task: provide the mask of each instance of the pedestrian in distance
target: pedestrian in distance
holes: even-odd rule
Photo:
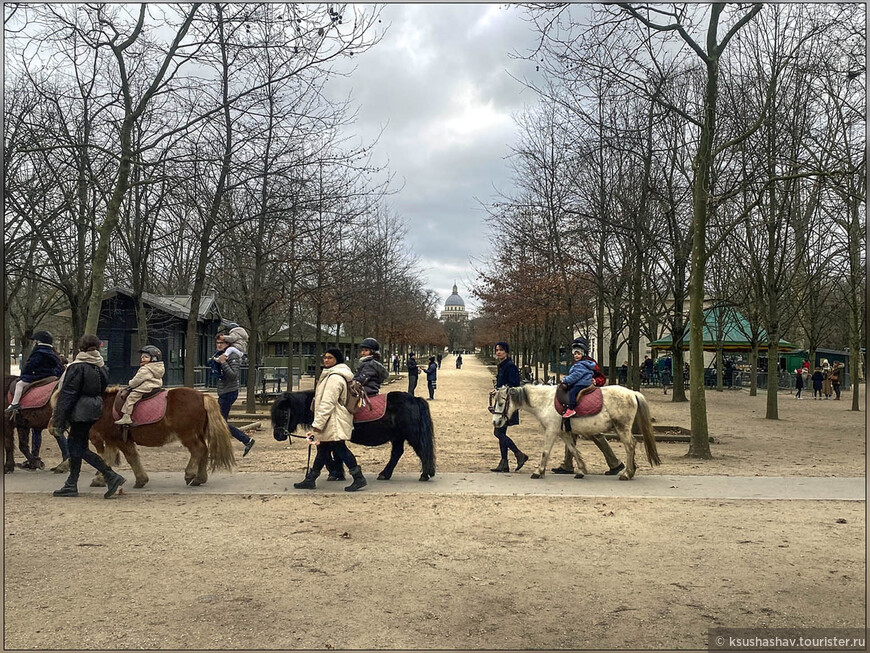
[[[406,367],[408,374],[408,394],[414,396],[416,387],[418,382],[418,377],[419,371],[414,352],[410,352],[406,363]]]
[[[833,391],[831,377],[832,368],[828,360],[829,359],[822,359],[821,363],[822,363],[821,367],[823,375],[822,393],[825,400],[829,400],[833,395]]]
[[[802,399],[801,394],[804,387],[803,368],[797,368],[795,371],[795,386],[796,390],[795,399]]]
[[[833,390],[836,395],[835,400],[840,400],[841,396],[841,376],[845,365],[840,361],[835,361],[832,367],[831,376],[831,382]]]
[[[429,395],[429,401],[434,400],[434,395],[437,384],[437,374],[438,366],[436,361],[436,357],[430,357],[428,366],[424,371],[427,377],[427,387]]]
[[[68,444],[70,472],[64,486],[52,494],[56,497],[78,497],[77,485],[83,460],[103,475],[107,488],[103,498],[109,499],[123,485],[126,479],[109,468],[103,459],[89,448],[89,432],[94,423],[101,417],[103,408],[103,395],[108,384],[108,371],[99,352],[101,341],[95,334],[84,334],[78,342],[79,352],[63,374],[58,384],[59,391],[49,430],[53,435],[69,428]]]
[[[456,369],[461,369],[463,361],[462,359],[462,355],[461,353],[457,355],[455,363]]]
[[[813,386],[813,395],[814,399],[822,399],[822,386],[824,379],[824,375],[820,367],[818,365],[814,370],[811,378]]]

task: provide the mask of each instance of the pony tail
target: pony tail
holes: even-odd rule
[[[419,412],[419,423],[418,432],[419,450],[418,454],[423,464],[423,473],[431,477],[435,475],[435,467],[436,459],[434,447],[434,429],[429,407],[428,403],[422,398],[415,398]]]
[[[231,471],[236,463],[232,447],[232,438],[227,424],[220,412],[219,404],[215,398],[210,395],[203,395],[204,408],[206,412],[207,440],[208,452],[211,472],[219,467]]]
[[[640,426],[643,438],[646,454],[651,466],[660,465],[661,461],[658,453],[648,405],[645,398],[642,394],[635,392],[635,396],[638,406],[636,421]]]

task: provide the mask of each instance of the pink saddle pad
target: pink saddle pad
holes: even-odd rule
[[[165,390],[153,397],[140,400],[135,404],[131,417],[134,426],[149,424],[162,420],[166,412],[167,394]],[[113,406],[113,419],[117,420],[122,416]]]
[[[596,388],[595,390],[587,394],[581,396],[580,400],[575,408],[576,416],[589,416],[598,414],[601,410],[603,406],[603,396],[600,388]],[[561,414],[565,411],[564,406],[560,403],[558,399],[554,398],[554,406],[556,411]]]
[[[28,409],[39,408],[45,406],[57,385],[58,381],[55,381],[27,389],[21,399],[20,404],[20,409]],[[7,395],[7,401],[11,402],[13,396],[11,393]]]
[[[379,420],[383,418],[386,410],[386,404],[387,394],[379,394],[367,398],[367,405],[358,410],[354,415],[354,423],[361,423]]]

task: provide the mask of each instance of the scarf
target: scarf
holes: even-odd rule
[[[59,380],[57,387],[58,390],[63,387],[63,383],[65,379],[66,373],[70,366],[77,363],[88,363],[100,367],[104,367],[104,360],[99,352],[95,350],[93,351],[89,351],[79,352],[71,363],[67,366],[67,370],[64,371]]]

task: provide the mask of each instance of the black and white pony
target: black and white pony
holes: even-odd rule
[[[400,391],[395,391],[387,394],[385,415],[381,420],[357,423],[352,431],[351,442],[365,446],[378,446],[392,442],[390,461],[379,475],[377,480],[389,480],[404,451],[406,440],[421,460],[421,470],[420,481],[426,481],[435,475],[434,429],[428,404],[425,400]],[[314,419],[312,408],[314,390],[285,393],[274,401],[271,410],[271,416],[274,438],[280,441],[286,440],[298,427],[309,428]]]
[[[519,387],[503,387],[498,389],[494,397],[492,410],[494,426],[501,427],[520,409],[530,412],[545,430],[545,440],[540,465],[530,478],[543,478],[553,444],[561,437],[573,456],[582,475],[586,473],[585,462],[575,445],[576,435],[588,440],[613,428],[626,450],[625,468],[619,476],[619,480],[630,480],[636,472],[635,455],[635,440],[631,429],[636,420],[641,430],[648,459],[651,465],[660,465],[648,404],[642,394],[618,385],[601,387],[603,406],[598,414],[590,416],[577,416],[570,419],[571,432],[561,431],[562,418],[554,406],[557,385],[526,385]]]

